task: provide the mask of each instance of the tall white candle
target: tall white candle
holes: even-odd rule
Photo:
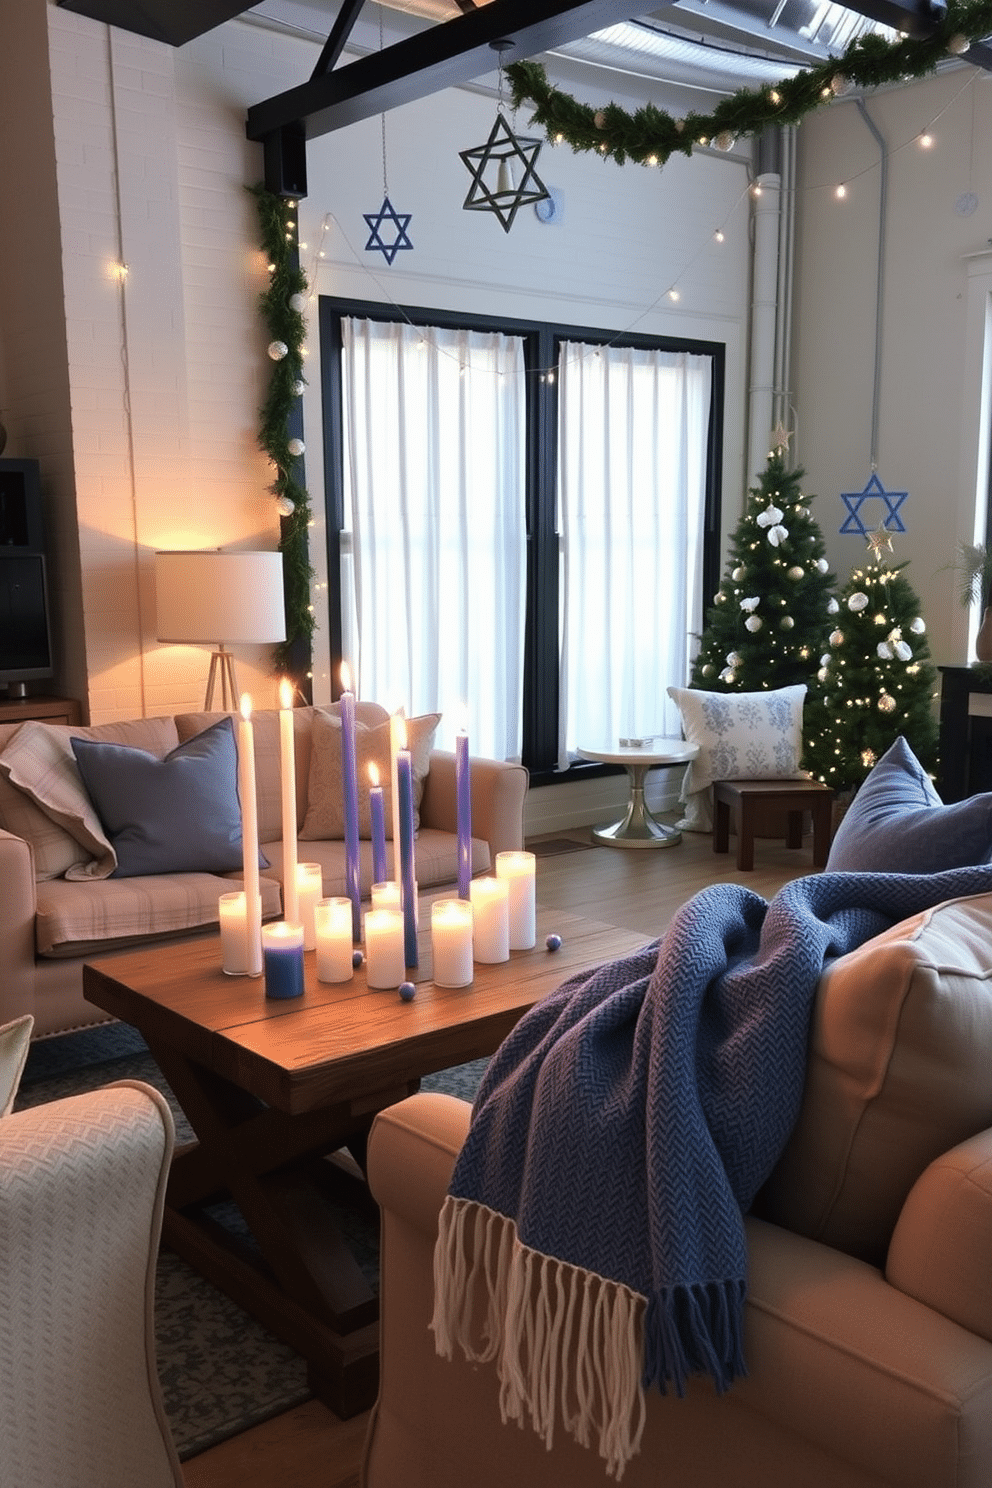
[[[472,879],[469,887],[473,921],[473,953],[475,961],[492,964],[507,961],[509,956],[509,885],[506,880],[489,876]]]
[[[397,988],[406,978],[404,950],[404,917],[402,911],[390,909],[368,910],[365,916],[365,930],[367,985],[371,988]]]
[[[320,863],[301,863],[297,865],[296,876],[298,907],[298,918],[304,929],[304,945],[306,950],[314,950],[316,946],[315,919],[314,911],[317,904],[323,897],[322,869]]]
[[[259,853],[253,728],[251,721],[252,702],[249,695],[243,694],[240,701],[240,720],[238,726],[238,778],[242,817],[243,863],[243,876],[246,899],[246,966],[248,975],[255,977],[262,975],[261,906],[259,882]]]
[[[509,889],[509,933],[511,950],[531,949],[536,939],[536,889],[535,876],[536,860],[534,854],[526,851],[507,851],[496,854],[496,876],[507,881]]]
[[[340,698],[342,735],[342,766],[344,801],[344,822],[346,857],[346,889],[352,904],[354,941],[359,941],[361,932],[360,911],[360,857],[357,788],[357,753],[354,694],[350,691],[350,674],[347,665],[342,663],[341,677],[344,690]]]
[[[347,896],[337,896],[321,900],[315,907],[316,971],[318,982],[337,983],[351,980],[353,976],[353,947],[351,901]]]
[[[433,980],[437,986],[460,987],[471,983],[473,976],[473,934],[471,905],[460,898],[434,901],[431,907],[431,929]]]
[[[280,710],[279,715],[281,782],[281,812],[283,848],[283,894],[284,916],[287,921],[296,922],[300,918],[297,888],[297,823],[293,702],[293,686],[285,677],[279,684]]]
[[[372,909],[383,908],[402,909],[402,897],[400,884],[394,880],[385,880],[385,881],[373,884],[371,888],[371,905]]]

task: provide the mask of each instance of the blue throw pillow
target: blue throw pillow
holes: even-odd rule
[[[181,872],[226,873],[243,867],[241,814],[237,778],[237,750],[230,718],[224,718],[160,759],[143,749],[74,738],[71,742],[81,777],[102,825],[117,854],[118,865],[111,877],[129,877]],[[260,867],[269,866],[260,854]]]
[[[986,793],[944,806],[930,779],[901,735],[878,761],[857,792],[834,837],[826,866],[826,871],[891,872],[925,874],[987,863],[992,857],[992,793]]]

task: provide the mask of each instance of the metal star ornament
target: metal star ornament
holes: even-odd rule
[[[881,560],[884,551],[893,552],[893,546],[892,535],[883,527],[867,533],[867,543],[874,559]]]
[[[518,211],[523,205],[549,198],[550,194],[538,176],[535,168],[541,145],[540,139],[513,135],[502,113],[498,112],[494,125],[485,144],[458,152],[472,176],[472,184],[463,204],[463,210],[489,211],[496,215],[505,232],[509,232]],[[513,166],[521,171],[519,185],[514,181]],[[485,179],[487,170],[491,181]]]
[[[386,194],[378,213],[362,214],[370,230],[369,238],[365,245],[365,251],[381,251],[390,266],[399,250],[414,248],[407,232],[413,213],[397,213]],[[391,222],[396,229],[395,236],[391,242],[385,241],[382,235],[383,225]]]
[[[780,421],[771,432],[771,445],[773,451],[784,451],[788,452],[792,431],[786,429],[783,423]]]

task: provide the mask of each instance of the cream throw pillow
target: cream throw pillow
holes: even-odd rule
[[[315,708],[313,716],[312,746],[306,816],[299,834],[300,840],[334,840],[344,838],[344,800],[340,719]],[[386,838],[393,838],[391,775],[391,725],[388,721],[371,729],[356,722],[356,741],[359,823],[359,837],[368,840],[371,836],[371,817],[369,764],[376,763],[383,792]],[[440,714],[430,714],[406,720],[407,746],[411,755],[415,832],[419,827],[419,809]]]
[[[682,799],[711,785],[714,780],[780,778],[800,778],[805,774],[798,768],[802,752],[803,703],[807,689],[805,683],[780,689],[751,693],[718,693],[670,687],[666,690],[681,714],[685,739],[699,746],[699,752],[687,770],[682,789]]]

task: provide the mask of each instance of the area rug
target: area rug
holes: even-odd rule
[[[156,1351],[165,1406],[179,1456],[183,1461],[310,1398],[305,1361],[177,1256],[164,1248],[160,1253],[156,1282]],[[138,1032],[125,1024],[114,1023],[36,1042],[30,1050],[15,1109],[21,1109],[126,1079],[142,1080],[162,1091],[173,1110],[179,1143],[194,1136],[173,1094]],[[338,1217],[371,1287],[378,1289],[378,1231],[370,1206],[342,1211]],[[424,1078],[421,1088],[442,1091],[472,1100],[488,1061],[481,1060]],[[223,1222],[237,1229],[242,1222],[233,1204],[214,1211]]]

